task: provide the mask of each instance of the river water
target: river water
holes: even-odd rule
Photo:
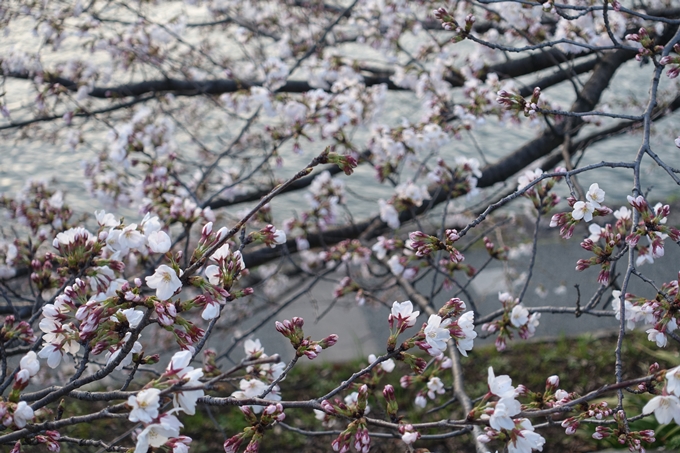
[[[84,191],[82,164],[105,146],[106,130],[89,122],[84,126],[93,146],[81,146],[73,151],[60,139],[53,143],[19,130],[0,145],[0,192],[14,193],[30,178],[48,179],[56,178],[56,187],[65,190],[67,202],[79,212],[91,212],[102,207]],[[493,163],[539,133],[539,127],[524,121],[521,126],[501,124],[489,119],[485,124],[477,125],[470,135],[463,134],[459,140],[454,139],[439,152],[443,157],[451,159],[455,156],[480,157],[473,141],[478,143],[487,159]],[[619,70],[603,99],[613,113],[640,114],[644,107],[653,69],[652,65],[641,66],[637,61],[631,61]],[[362,166],[350,178],[340,175],[360,197],[348,196],[350,210],[356,218],[364,218],[377,212],[377,199],[390,197],[391,187],[378,184],[373,168]],[[639,133],[621,136],[596,144],[589,148],[580,165],[603,161],[633,160],[642,138]],[[596,181],[607,193],[607,202],[615,208],[624,203],[632,185],[632,178],[628,170],[601,169],[580,177],[581,184],[586,187]],[[652,149],[669,164],[676,167],[680,166],[680,152],[672,142],[680,133],[680,114],[676,113],[655,124],[652,137]],[[411,92],[390,92],[378,122],[397,126],[405,117],[413,122],[418,121],[420,101]],[[651,199],[660,200],[680,195],[679,189],[657,164],[646,158],[643,168],[643,189],[651,189]],[[285,159],[283,167],[276,171],[284,179],[305,165],[314,154],[323,149],[324,142],[318,141],[307,147],[307,152],[300,156],[291,153],[289,147],[281,149]],[[19,112],[31,104],[33,96],[29,81],[7,80],[5,86],[10,106]],[[294,193],[280,197],[273,205],[278,220],[289,217],[292,212],[300,209],[300,194]],[[574,98],[574,91],[567,82],[557,87],[546,89],[542,95],[568,109]],[[0,55],[13,47],[30,47],[30,42],[22,41],[21,34],[13,33],[0,46]],[[667,98],[677,94],[678,84],[663,75],[660,92]],[[360,146],[367,142],[370,134],[365,127],[355,131],[354,142]],[[368,50],[367,59],[386,60],[377,51]],[[177,137],[182,149],[192,149],[186,137]],[[119,209],[120,214],[138,216],[132,209]],[[66,47],[60,59],[78,50]],[[454,89],[454,100],[461,100],[460,89]],[[587,134],[595,128],[591,126],[581,132],[580,136]],[[460,43],[463,55],[468,44]],[[531,83],[531,78],[525,77],[520,82]],[[588,74],[580,76],[583,83],[587,80]],[[619,120],[605,120],[606,125]],[[236,135],[239,129],[235,128],[230,135]],[[350,52],[358,51],[349,47]]]

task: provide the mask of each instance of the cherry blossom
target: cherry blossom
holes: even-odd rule
[[[205,306],[204,310],[202,311],[201,316],[204,320],[209,321],[218,317],[220,313],[221,309],[221,304],[214,300],[210,300]]]
[[[402,435],[402,441],[408,445],[410,445],[420,438],[420,433],[415,430],[411,424],[409,424],[400,426],[399,431]]]
[[[490,393],[491,393],[502,398],[513,398],[515,394],[515,388],[511,385],[512,381],[510,377],[506,375],[502,375],[497,377],[495,375],[492,367],[488,367],[488,384]]]
[[[50,344],[45,344],[41,350],[37,355],[42,358],[47,359],[48,366],[51,368],[56,368],[62,360],[63,354],[58,345]]]
[[[664,240],[679,240],[668,205],[647,203],[666,191],[644,187],[644,166],[658,166],[673,179],[673,156],[649,138],[653,122],[673,110],[662,109],[642,124],[643,148],[592,164],[558,153],[570,143],[582,154],[591,142],[580,122],[598,127],[636,105],[660,105],[656,87],[662,65],[670,78],[680,75],[680,48],[667,33],[669,1],[634,2],[635,12],[616,0],[595,8],[572,1],[566,5],[523,2],[455,2],[450,11],[419,2],[363,0],[344,6],[314,2],[187,1],[163,12],[163,3],[105,2],[34,2],[18,0],[0,18],[21,48],[0,49],[0,71],[8,94],[0,97],[1,137],[25,151],[62,143],[76,155],[87,153],[80,182],[102,207],[89,222],[82,217],[83,194],[60,190],[62,182],[29,181],[17,194],[0,193],[0,209],[6,221],[0,232],[0,279],[6,314],[1,327],[7,360],[18,365],[11,390],[0,404],[0,420],[13,431],[14,452],[28,444],[45,443],[49,450],[59,449],[59,432],[21,428],[53,419],[44,409],[69,387],[95,391],[124,369],[129,421],[138,423],[136,453],[155,449],[186,453],[191,439],[180,435],[179,411],[192,416],[210,380],[211,405],[225,396],[218,375],[240,383],[231,398],[282,398],[277,383],[290,363],[265,354],[262,343],[242,331],[271,302],[280,305],[316,291],[331,272],[341,281],[337,297],[352,293],[363,311],[393,295],[428,300],[430,316],[421,329],[408,333],[420,314],[410,301],[394,302],[390,310],[386,361],[369,354],[370,373],[352,373],[346,382],[337,382],[315,416],[323,423],[340,425],[334,450],[369,452],[373,427],[400,437],[410,451],[420,435],[397,406],[391,385],[382,393],[389,406],[371,422],[361,409],[378,395],[381,378],[403,360],[401,384],[420,409],[442,393],[457,359],[443,357],[450,337],[463,357],[474,347],[475,313],[500,350],[517,334],[525,340],[536,332],[540,317],[508,293],[499,296],[503,309],[439,301],[448,293],[466,292],[478,272],[487,272],[510,255],[478,231],[497,232],[499,244],[507,221],[517,217],[516,200],[524,196],[537,227],[565,192],[570,208],[550,217],[564,239],[586,231],[579,223],[611,213],[596,175],[605,167],[620,167],[620,175],[635,182],[629,205],[613,212],[616,222],[590,226],[581,245],[595,256],[579,261],[578,270],[601,264],[596,297],[578,309],[586,316],[609,310],[601,292],[620,285],[622,276],[640,276],[672,249]],[[523,410],[554,417],[582,395],[561,390],[556,375],[547,379],[544,390],[517,386],[488,367],[488,393],[461,395],[477,403],[456,435],[488,422],[477,442],[494,442],[511,453],[541,450],[545,441],[521,414],[520,394],[529,401]],[[611,310],[629,328],[645,324],[649,340],[662,347],[672,342],[677,326],[678,280],[643,295],[612,293]],[[602,399],[613,395],[612,385],[598,388],[576,413],[557,418],[571,435],[584,419],[599,420],[597,438],[613,437],[637,451],[655,432],[629,431],[622,421],[639,417],[632,405],[615,416]],[[654,364],[648,372],[659,379],[633,380],[636,391],[652,393],[643,412],[665,422],[680,420],[680,367],[663,372]],[[225,450],[255,452],[286,415],[277,403],[266,408],[242,406],[245,424],[224,443]],[[290,341],[296,356],[312,358],[338,341],[337,334],[316,342],[302,332],[302,317],[274,325]],[[603,91],[619,64],[632,81],[646,73],[652,86],[645,98],[616,98]],[[535,67],[550,73],[552,50],[574,59],[575,103],[566,106],[558,90],[572,86],[559,74],[540,78]],[[503,129],[517,139],[534,132],[539,139],[497,147],[488,157],[476,139]],[[39,358],[55,369],[72,355],[77,364],[59,369],[57,383],[34,379],[48,390],[22,392],[41,371]],[[490,259],[477,270],[463,261],[462,248],[473,253],[482,240]],[[637,50],[637,59],[653,59],[659,65],[631,66],[624,62],[636,52],[613,52],[622,43]],[[247,359],[234,369],[222,360],[242,342]],[[527,272],[526,286],[547,297],[539,273]],[[173,355],[165,372],[145,350]],[[567,161],[548,178],[539,167],[561,157]],[[237,342],[230,346],[207,338],[222,330]],[[578,180],[597,179],[577,201]],[[57,417],[60,426],[83,421],[83,417]],[[203,368],[193,368],[192,362],[199,351],[205,352]],[[430,362],[415,354],[418,347],[435,357]],[[135,224],[126,220],[131,211],[145,216]],[[522,236],[527,254],[542,259]],[[250,280],[243,256],[258,273]],[[397,230],[403,225],[412,232],[407,241]],[[483,192],[481,205],[469,203],[469,198]],[[172,399],[173,409],[163,414],[162,404]],[[100,391],[97,399],[113,398],[115,393]],[[612,52],[614,66],[600,64]],[[107,446],[110,439],[83,439]],[[519,168],[530,169],[508,184]],[[554,293],[572,285],[564,280]]]
[[[131,364],[133,359],[133,355],[141,352],[143,348],[142,344],[138,341],[141,337],[138,337],[137,341],[135,341],[131,350],[116,367],[117,370],[121,370]],[[131,337],[131,332],[127,332],[123,339],[113,352],[110,351],[106,353],[107,365],[113,362],[117,359],[121,352],[124,345],[128,342]]]
[[[192,359],[192,352],[185,350],[174,353],[166,369],[166,374],[171,375],[179,375],[187,369],[190,370],[194,368],[188,367]]]
[[[590,233],[589,239],[594,242],[598,242],[601,236],[603,229],[603,228],[598,225],[593,223],[589,225],[588,229]]]
[[[144,316],[144,314],[141,310],[137,310],[133,308],[130,308],[125,310],[121,310],[120,313],[124,315],[128,322],[129,326],[133,329],[138,327],[140,323]]]
[[[423,394],[419,393],[416,397],[414,403],[417,407],[424,408],[425,408],[427,404],[427,400]]]
[[[400,259],[398,255],[394,255],[388,260],[388,264],[393,275],[401,276],[405,272],[405,268]]]
[[[388,373],[392,372],[396,366],[396,365],[393,359],[389,359],[380,363],[380,368],[384,371]],[[368,360],[369,364],[370,364],[374,363],[377,359],[377,357],[373,354],[368,355]]]
[[[28,422],[33,420],[34,416],[34,412],[32,408],[24,401],[20,401],[17,405],[13,413],[13,420],[15,425],[19,428],[24,428]]]
[[[617,220],[624,220],[631,219],[632,217],[632,212],[628,207],[624,206],[613,212],[613,214]]]
[[[82,238],[83,239],[88,242],[94,241],[94,237],[89,231],[84,228],[80,227],[76,227],[63,232],[57,234],[53,242],[53,246],[58,249],[60,245],[69,245],[73,244]]]
[[[150,447],[159,447],[165,444],[171,438],[179,437],[180,429],[183,425],[176,416],[169,412],[160,416],[157,423],[147,425],[138,436],[136,446],[134,453],[146,453]]]
[[[359,399],[359,392],[352,392],[344,398],[344,400],[345,404],[350,405],[356,405]],[[364,410],[364,415],[368,414],[370,411],[370,406],[368,405],[367,404]]]
[[[655,342],[658,347],[665,347],[667,344],[667,339],[666,335],[662,332],[652,328],[647,330],[646,332],[648,335],[648,340]]]
[[[600,189],[598,183],[593,183],[589,188],[586,194],[586,198],[595,208],[599,208],[604,200],[605,193],[604,190]]]
[[[247,339],[244,343],[244,350],[248,357],[256,358],[261,356],[264,352],[264,348],[263,348],[259,339]]]
[[[474,329],[474,311],[470,311],[465,313],[456,321],[464,336],[463,339],[457,336],[455,337],[456,345],[459,351],[463,356],[467,357],[467,352],[473,349],[474,340],[477,336],[477,333]]]
[[[516,327],[520,327],[528,322],[529,314],[528,310],[521,305],[518,304],[513,307],[510,318],[512,324]]]
[[[676,424],[680,424],[680,399],[674,395],[658,395],[653,398],[643,407],[642,412],[644,414],[649,414],[653,413],[660,424],[666,424],[674,420]]]
[[[20,359],[20,366],[21,370],[27,371],[30,377],[35,376],[38,372],[40,368],[40,364],[37,358],[37,354],[33,351],[30,351]]]
[[[540,178],[543,173],[542,169],[538,168],[534,170],[528,170],[522,175],[518,179],[518,190],[523,189],[536,179]]]
[[[428,390],[427,394],[430,399],[435,399],[437,394],[441,394],[445,393],[444,385],[439,377],[431,377],[428,382],[427,385]]]
[[[237,391],[231,394],[234,398],[243,399],[259,397],[268,387],[265,383],[258,379],[241,379],[239,385],[240,390]],[[267,399],[276,401],[281,399],[281,397],[278,393],[278,386],[273,389],[273,391],[265,397]],[[260,406],[252,406],[252,410],[256,413],[260,413],[264,407]]]
[[[221,283],[221,279],[220,270],[218,266],[214,265],[208,265],[205,270],[205,274],[208,279],[209,282],[214,285],[218,285]]]
[[[137,224],[130,224],[122,229],[119,234],[118,239],[118,244],[121,250],[139,249],[145,244],[146,240],[142,232],[137,230]]]
[[[416,320],[420,313],[420,311],[413,311],[413,306],[412,301],[408,300],[403,302],[399,302],[395,301],[392,306],[389,318],[390,325],[395,322],[397,323],[401,330],[415,325]]]
[[[577,220],[581,220],[582,219],[588,222],[592,221],[593,213],[597,207],[593,203],[589,202],[578,201],[573,205],[572,217]]]
[[[151,423],[153,419],[158,418],[158,411],[160,404],[160,390],[155,388],[148,389],[142,390],[135,395],[128,398],[127,403],[132,409],[128,417],[130,421],[135,422]]]
[[[147,239],[149,247],[153,253],[165,253],[169,251],[171,246],[171,240],[167,233],[163,231],[159,230],[153,232],[149,234]]]
[[[400,224],[398,211],[394,207],[393,205],[389,203],[382,199],[379,200],[380,212],[380,217],[390,228],[395,229],[399,228]]]
[[[505,429],[508,430],[512,430],[515,426],[515,424],[511,417],[520,413],[521,409],[521,405],[518,401],[511,397],[503,397],[495,405],[492,413],[489,419],[489,423],[491,427],[497,430]]]
[[[534,432],[534,429],[531,423],[528,419],[522,419],[518,429],[518,433],[507,445],[509,453],[530,453],[534,450],[542,451],[545,440],[542,436]]]
[[[156,270],[154,274],[145,278],[147,285],[152,289],[156,289],[156,297],[161,300],[166,300],[172,297],[176,291],[182,288],[182,283],[173,269],[166,265],[160,265]]]
[[[204,396],[204,392],[202,389],[194,387],[201,387],[202,385],[199,379],[204,376],[201,368],[197,369],[193,369],[184,373],[180,373],[180,377],[184,380],[183,386],[190,388],[195,388],[194,390],[182,390],[175,392],[173,401],[175,408],[180,409],[190,415],[194,415],[198,399]]]
[[[666,386],[666,390],[671,393],[677,396],[680,394],[680,366],[667,370],[665,375],[667,383]]]
[[[120,223],[112,213],[107,213],[103,210],[99,210],[94,212],[96,219],[98,223],[101,227],[113,228],[119,225]]]
[[[432,347],[434,354],[431,351],[431,355],[437,355],[446,349],[446,344],[451,336],[449,331],[447,328],[451,321],[449,318],[442,321],[441,317],[433,313],[429,318],[423,332],[424,332],[426,342]]]

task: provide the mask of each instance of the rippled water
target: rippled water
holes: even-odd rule
[[[0,144],[0,192],[15,193],[28,178],[57,179],[56,186],[66,191],[68,203],[78,211],[91,212],[100,206],[84,192],[82,162],[93,157],[95,150],[82,146],[74,152],[65,145],[58,143],[46,143],[37,137],[19,137],[22,133],[18,130],[14,140]],[[621,100],[645,103],[653,69],[651,65],[640,67],[639,63],[631,61],[618,72],[602,100],[610,105],[611,111],[632,114],[639,114],[645,106],[620,106]],[[472,133],[488,160],[492,162],[511,152],[539,132],[539,127],[530,125],[527,120],[521,126],[500,124],[494,120],[477,126]],[[377,212],[377,199],[389,197],[392,188],[377,183],[374,170],[362,165],[351,178],[340,175],[360,197],[349,196],[351,212],[359,219]],[[640,146],[641,134],[629,134],[593,145],[584,156],[581,165],[603,161],[632,160]],[[628,170],[601,169],[594,173],[581,176],[580,181],[586,187],[593,182],[598,182],[607,193],[607,200],[613,206],[623,203],[632,186],[632,178]],[[673,145],[673,139],[680,134],[679,114],[677,113],[655,124],[651,147],[670,165],[680,166],[680,151]],[[411,93],[391,92],[388,97],[379,122],[391,125],[400,124],[404,117],[417,122],[420,101]],[[647,159],[644,165],[643,188],[653,188],[651,198],[660,199],[680,195],[678,188],[657,165]],[[307,153],[299,157],[283,149],[285,164],[278,172],[281,177],[287,177],[307,163],[313,154],[324,148],[321,141],[307,146]],[[481,158],[470,136],[464,134],[460,140],[453,140],[439,152],[446,158],[462,155]],[[283,213],[281,217],[288,217],[292,211],[301,209],[302,197],[301,193],[291,193],[278,198],[274,204],[275,211]],[[575,97],[570,85],[564,84],[560,87],[544,90],[544,97],[560,103],[567,110]],[[29,82],[9,80],[5,87],[17,99],[17,93],[27,93]],[[355,144],[364,145],[368,138],[368,129],[356,130],[354,138]],[[660,91],[677,92],[677,84],[663,76]],[[106,131],[97,132],[102,145],[106,137]],[[580,132],[582,137],[595,129],[591,126]],[[30,102],[30,96],[22,98],[24,104]],[[461,94],[454,94],[454,100],[461,100]],[[605,124],[611,124],[619,120],[605,120]],[[584,83],[589,75],[583,75],[580,80]],[[532,79],[528,77],[521,82],[530,83]],[[122,210],[121,214],[131,214],[130,210]]]

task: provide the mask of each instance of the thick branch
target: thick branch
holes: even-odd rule
[[[538,137],[523,146],[500,161],[485,168],[481,177],[478,182],[478,187],[487,187],[504,180],[515,174],[537,159],[546,155],[563,142],[565,134],[575,135],[583,121],[579,118],[573,118],[572,124],[573,128],[569,131],[564,131],[564,123],[557,125],[553,128],[547,130]],[[634,57],[635,53],[627,50],[620,50],[608,54],[597,64],[595,70],[572,106],[571,111],[580,112],[593,110],[599,101],[601,95],[608,85],[616,70],[625,62]]]
[[[547,130],[537,138],[526,144],[499,162],[489,165],[482,170],[482,176],[478,182],[478,187],[488,187],[505,180],[538,159],[545,156],[562,143],[566,131],[562,130],[562,126],[558,125],[551,130]],[[601,95],[616,71],[623,63],[634,57],[635,53],[625,50],[620,50],[608,54],[600,61],[572,107],[573,112],[591,111],[598,103]],[[369,230],[364,236],[367,239],[375,237],[385,231],[387,227],[377,216],[372,219],[319,233],[309,234],[308,240],[312,248],[336,243],[349,238],[355,238]],[[265,263],[280,256],[280,251],[266,247],[261,247],[243,255],[248,267]],[[400,212],[400,219],[402,223],[429,210],[435,205],[443,202],[448,198],[448,194],[440,190],[430,203],[424,203],[420,208]],[[296,240],[289,240],[286,244],[290,252],[297,251]],[[574,118],[572,124],[583,123],[579,118]],[[578,129],[573,129],[568,133],[575,134]]]
[[[103,99],[133,96],[140,96],[148,93],[171,92],[177,95],[189,96],[204,95],[217,95],[234,92],[256,86],[262,86],[262,81],[242,81],[230,79],[198,80],[184,80],[167,78],[139,82],[108,87],[94,87],[89,93],[90,97]],[[552,67],[558,63],[585,56],[588,54],[568,55],[556,50],[542,52],[487,67],[478,77],[485,78],[488,73],[496,73],[503,79],[521,76]],[[370,86],[386,83],[389,90],[405,90],[392,82],[390,78],[394,71],[385,71],[372,76],[364,76],[364,85]],[[290,93],[302,93],[315,89],[307,81],[297,80],[289,80],[276,91]],[[41,75],[45,82],[51,84],[58,84],[73,92],[77,91],[79,87],[78,83],[72,80],[45,73]],[[27,72],[20,73],[16,72],[4,73],[0,69],[0,75],[11,78],[30,79],[35,75]],[[455,87],[463,86],[465,79],[457,74],[448,74],[447,81]],[[581,69],[586,70],[588,66],[582,66]]]

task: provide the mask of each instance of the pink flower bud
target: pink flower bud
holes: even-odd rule
[[[448,13],[446,9],[442,7],[439,8],[434,10],[433,9],[433,14],[436,19],[440,19],[440,20],[444,17],[448,16]]]

